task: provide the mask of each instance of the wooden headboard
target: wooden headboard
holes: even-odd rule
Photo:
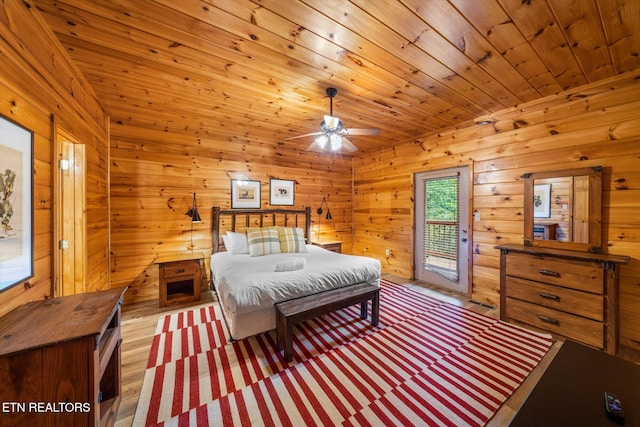
[[[226,216],[230,222],[224,230],[235,231],[240,228],[245,229],[251,227],[257,227],[279,225],[289,227],[298,227],[303,228],[306,241],[310,241],[311,215],[311,210],[309,206],[303,210],[283,209],[244,209],[222,210],[217,206],[213,208],[213,214],[212,247],[213,253],[219,252],[221,248],[220,240],[221,236],[221,221]]]

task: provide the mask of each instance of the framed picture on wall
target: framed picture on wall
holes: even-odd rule
[[[261,181],[245,180],[231,180],[231,208],[235,209],[250,208],[260,208],[261,204],[260,197],[261,185]]]
[[[551,196],[551,184],[540,184],[534,186],[534,201],[533,206],[534,218],[550,218]]]
[[[33,132],[0,115],[0,292],[9,288],[34,276],[33,240]]]
[[[275,206],[279,205],[284,206],[294,206],[294,189],[295,181],[291,180],[270,179],[270,205]]]

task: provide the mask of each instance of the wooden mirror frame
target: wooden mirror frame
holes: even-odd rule
[[[590,167],[529,173],[523,175],[524,183],[524,246],[535,246],[601,253],[602,233],[601,229],[602,203],[602,166]],[[534,180],[540,179],[570,176],[589,176],[589,233],[588,243],[562,242],[564,241],[534,239],[534,209],[533,205],[534,193]]]

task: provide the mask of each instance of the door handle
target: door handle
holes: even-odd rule
[[[462,240],[461,241],[465,243],[469,240],[465,237],[464,237],[460,239]]]

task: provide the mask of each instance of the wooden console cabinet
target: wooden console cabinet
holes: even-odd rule
[[[182,253],[164,254],[156,259],[155,263],[159,265],[159,307],[164,307],[170,304],[177,303],[191,302],[200,300],[202,277],[202,267],[204,256],[203,252],[184,252]]]
[[[120,371],[121,333],[121,307],[126,287],[26,303],[0,319],[0,400],[3,406],[0,415],[0,425],[73,426],[105,426],[114,424],[120,402],[121,386]]]
[[[618,265],[628,263],[628,257],[519,245],[495,246],[501,251],[500,270],[500,320],[520,322],[600,349],[612,354],[616,354],[619,334],[618,277]]]

